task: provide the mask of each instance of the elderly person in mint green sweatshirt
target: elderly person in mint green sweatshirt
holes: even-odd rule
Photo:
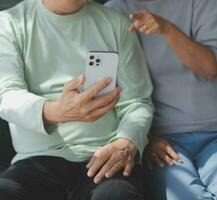
[[[131,14],[132,24],[128,31],[138,30],[139,37],[145,51],[151,74],[154,86],[153,100],[156,107],[156,111],[150,133],[150,144],[148,148],[149,161],[156,164],[160,167],[152,166],[154,169],[148,173],[152,192],[155,199],[164,200],[164,199],[173,200],[212,200],[217,199],[217,85],[217,0],[111,0],[107,5],[116,9],[127,15]]]
[[[96,3],[90,3],[83,0],[30,0],[20,3],[16,7],[0,13],[0,116],[9,122],[14,147],[17,153],[12,162],[12,166],[0,175],[0,200],[7,200],[66,200],[110,200],[143,200],[143,179],[141,168],[137,162],[147,143],[147,135],[152,121],[153,109],[151,100],[152,86],[142,50],[135,33],[127,33],[126,31],[130,23],[128,19],[117,13]],[[119,53],[119,62],[117,80],[117,88],[106,95],[98,97],[98,93],[110,84],[111,78],[104,79],[89,89],[83,92],[79,90],[85,81],[84,73],[86,57],[89,51],[114,51]]]

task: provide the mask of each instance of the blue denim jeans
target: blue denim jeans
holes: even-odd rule
[[[173,147],[180,156],[184,163],[177,163],[172,167],[167,166],[162,169],[156,166],[153,170],[146,169],[145,171],[150,185],[150,189],[155,200],[217,200],[217,132],[194,132],[190,133],[167,134],[159,136],[167,140]]]

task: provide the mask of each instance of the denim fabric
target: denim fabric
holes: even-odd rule
[[[167,166],[162,169],[156,167],[152,170],[145,169],[146,175],[149,180],[150,188],[155,200],[217,200],[217,132],[195,132],[193,133],[167,134],[160,137],[167,139],[182,159],[184,163],[177,163],[172,167]]]

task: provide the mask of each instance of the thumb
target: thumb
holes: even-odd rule
[[[129,15],[129,18],[134,21],[137,20],[139,20],[143,18],[144,17],[144,13],[142,12],[137,12],[139,13],[134,13]]]
[[[64,89],[66,91],[70,91],[78,89],[80,86],[84,84],[85,79],[84,75],[79,75],[79,76],[70,81],[65,84]]]

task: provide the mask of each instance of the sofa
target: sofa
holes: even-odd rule
[[[5,121],[1,119],[0,120],[0,172],[9,166],[10,162],[12,158],[15,154],[15,152],[12,145],[8,123]]]

